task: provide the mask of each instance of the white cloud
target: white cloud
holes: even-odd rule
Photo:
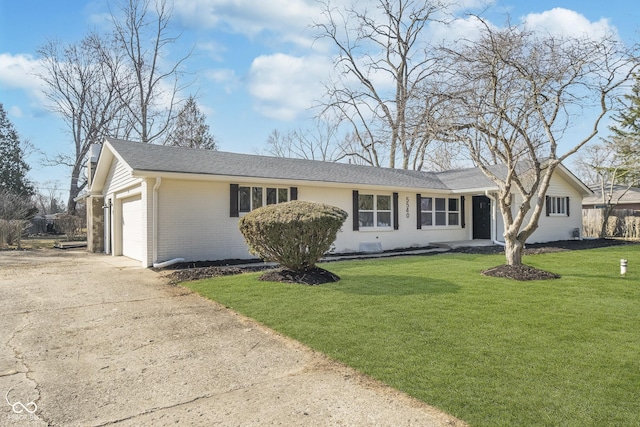
[[[322,81],[327,77],[333,65],[326,57],[296,57],[279,53],[273,55],[259,56],[252,62],[248,80],[248,91],[255,98],[257,110],[265,116],[280,120],[294,120],[311,107],[315,100],[319,99],[323,91]]]
[[[439,22],[435,22],[430,25],[429,30],[430,38],[434,44],[443,43],[441,42],[448,43],[464,40],[475,40],[480,36],[483,25],[480,20],[473,16],[467,16],[467,17],[455,19],[447,24]]]
[[[603,18],[596,22],[592,22],[578,12],[562,8],[556,8],[540,13],[531,13],[520,18],[522,24],[528,29],[534,31],[540,31],[554,36],[591,37],[596,39],[608,35],[617,33],[616,28],[611,25],[608,20]],[[434,22],[429,26],[430,38],[435,42],[453,42],[463,40],[475,40],[481,34],[484,24],[474,16],[468,16],[455,19],[448,24]],[[495,24],[485,19],[485,24],[496,30],[500,28],[500,24]]]
[[[213,69],[215,70],[210,70],[205,73],[206,78],[210,79],[215,83],[223,86],[226,93],[232,93],[235,89],[239,87],[241,83],[239,78],[236,75],[234,70],[230,69]]]
[[[34,75],[40,67],[40,63],[30,55],[22,54],[13,55],[8,53],[0,53],[0,82],[5,88],[24,89],[28,91],[39,91],[39,79]]]
[[[21,108],[17,106],[11,106],[8,111],[9,115],[13,117],[20,118],[24,117],[24,114]]]
[[[608,20],[603,18],[598,21],[594,22],[589,21],[584,15],[574,11],[562,8],[556,8],[540,13],[532,13],[523,17],[522,21],[530,30],[541,30],[553,35],[578,37],[582,37],[586,36],[596,38],[600,38],[611,33],[616,34],[616,28],[611,26]]]
[[[223,55],[228,49],[221,44],[214,41],[210,41],[205,43],[198,43],[196,49],[198,51],[203,51],[212,59],[219,62],[223,60]]]
[[[221,28],[253,38],[266,31],[277,33],[283,40],[297,44],[309,45],[311,38],[304,34],[309,25],[315,17],[319,16],[318,3],[314,0],[175,0],[174,13],[182,19],[185,25],[209,28]]]

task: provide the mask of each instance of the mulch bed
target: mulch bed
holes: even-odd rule
[[[173,270],[168,276],[171,284],[220,276],[268,270],[260,280],[290,283],[298,283],[313,285],[338,281],[339,277],[328,271],[318,268],[313,272],[298,274],[286,269],[273,270],[273,268],[265,265],[259,260],[224,260],[216,261],[186,262],[170,266],[162,270]],[[552,242],[536,244],[527,244],[524,250],[525,255],[588,249],[638,243],[623,240],[597,239],[588,240],[584,239]],[[511,266],[503,265],[487,270],[481,274],[489,276],[510,278],[516,280],[541,280],[558,278],[558,275],[528,266]],[[449,252],[476,254],[497,254],[504,253],[504,247],[496,246],[457,248]],[[246,264],[241,267],[234,266],[240,264]]]
[[[537,269],[526,265],[513,266],[509,265],[501,265],[482,272],[483,275],[487,276],[507,278],[520,281],[541,280],[556,279],[561,277],[556,274],[542,270]]]
[[[327,283],[339,282],[340,277],[328,271],[321,268],[316,267],[308,271],[297,272],[286,269],[271,270],[261,275],[259,279],[263,281],[289,283],[295,283],[309,285],[317,285]]]
[[[632,243],[624,240],[592,239],[587,239],[583,240],[572,240],[533,244],[527,244],[523,252],[526,255],[530,255],[568,251],[590,249],[603,247],[624,245]],[[557,274],[524,265],[517,266],[501,265],[482,272],[483,275],[487,276],[507,278],[520,281],[541,280],[557,279],[561,277]],[[459,248],[453,252],[471,253],[494,254],[504,253],[504,249],[499,246],[491,246],[487,247],[481,247]]]
[[[263,266],[237,268],[239,267],[227,267],[207,266],[205,267],[197,267],[193,268],[183,267],[172,272],[167,276],[170,280],[170,284],[175,285],[182,282],[205,279],[213,277],[239,274],[247,272],[261,271],[268,268]],[[169,270],[172,267],[168,267]]]

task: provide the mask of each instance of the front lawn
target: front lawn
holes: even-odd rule
[[[258,281],[259,273],[222,277],[184,284],[196,291],[392,386],[477,426],[623,426],[640,425],[640,245],[525,256],[524,263],[562,275],[558,280],[523,282],[481,276],[479,271],[504,263],[504,256],[449,254],[445,255],[328,263],[321,266],[341,276],[341,282],[314,287]],[[622,279],[619,274],[620,258],[629,259],[629,273]]]

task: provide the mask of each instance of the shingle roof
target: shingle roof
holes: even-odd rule
[[[496,186],[494,182],[489,178],[478,168],[468,168],[466,169],[462,169],[446,171],[437,173],[437,177],[451,190],[479,189],[482,188],[495,188]]]
[[[623,204],[636,203],[640,203],[640,188],[634,187],[627,188],[627,186],[621,185],[615,185],[613,188],[612,203]],[[594,194],[583,199],[583,205],[599,204],[603,203],[600,186],[595,185],[590,187]],[[609,192],[610,187],[607,185],[604,192]]]
[[[188,173],[197,174],[294,180],[397,187],[403,188],[424,188],[442,190],[449,189],[435,173],[415,171],[300,159],[283,158],[194,149],[146,144],[108,138],[108,141],[127,164],[136,171]]]

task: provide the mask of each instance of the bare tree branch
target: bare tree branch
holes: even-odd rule
[[[428,80],[439,70],[438,59],[434,54],[438,51],[429,45],[425,29],[429,23],[440,21],[447,16],[446,3],[435,0],[420,1],[414,0],[376,0],[374,8],[369,8],[369,3],[361,3],[354,7],[344,8],[335,7],[330,0],[322,1],[323,15],[315,27],[319,32],[319,38],[328,40],[338,51],[335,61],[337,75],[335,80],[326,84],[326,100],[322,102],[323,112],[331,110],[352,128],[352,144],[344,149],[350,156],[359,158],[375,166],[381,166],[382,159],[386,159],[389,167],[399,166],[406,169],[412,166],[422,168],[425,158],[415,157],[426,153],[428,144],[435,139],[433,114],[434,110],[421,105],[426,98],[421,96]]]
[[[537,33],[510,24],[498,30],[479,17],[481,24],[481,37],[477,40],[460,40],[455,48],[443,48],[451,74],[443,88],[455,105],[455,120],[446,137],[465,141],[474,162],[499,188],[498,199],[504,222],[507,263],[520,265],[524,243],[538,227],[538,222],[545,205],[545,197],[552,175],[560,163],[576,152],[598,134],[601,121],[616,105],[616,94],[628,83],[638,61],[612,35],[601,39],[562,37]],[[586,108],[597,110],[591,129],[562,154],[558,152],[560,142],[572,125],[582,118]],[[517,209],[512,212],[513,202],[517,200]],[[502,168],[492,167],[497,162]]]

